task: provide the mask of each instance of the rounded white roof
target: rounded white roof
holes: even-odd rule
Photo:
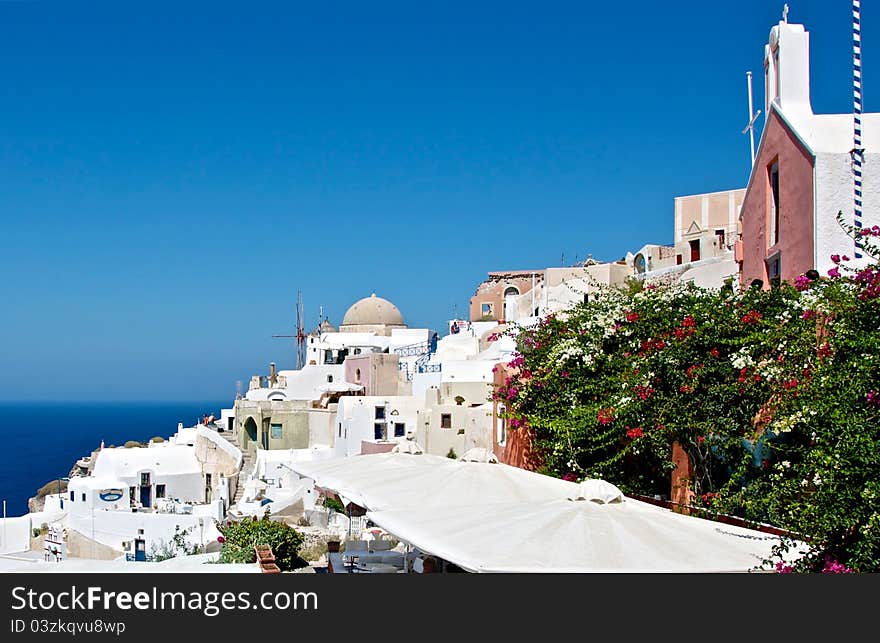
[[[343,318],[342,326],[365,325],[375,325],[398,326],[404,325],[402,314],[394,304],[384,298],[378,297],[374,292],[371,296],[360,300],[350,307]]]

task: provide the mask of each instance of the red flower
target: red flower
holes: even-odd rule
[[[695,326],[695,321],[693,317],[689,315],[682,320],[681,326],[687,328],[691,328]]]
[[[797,387],[799,383],[797,379],[792,379],[786,381],[782,383],[783,388],[788,390],[793,389]]]
[[[699,444],[703,444],[705,437],[701,435],[697,437],[697,440]]]
[[[818,357],[822,358],[826,358],[832,356],[832,350],[828,343],[824,343],[817,351]]]
[[[639,427],[630,429],[626,433],[627,437],[631,439],[637,439],[643,436],[644,432],[642,428]]]
[[[639,315],[636,313],[629,311],[625,314],[626,321],[631,323],[636,321],[639,319]]]
[[[653,388],[645,386],[637,385],[634,388],[634,390],[639,399],[643,401],[648,399],[655,392]]]
[[[693,392],[694,389],[690,386],[686,385],[682,385],[679,387],[679,391],[683,393],[689,393]]]
[[[598,423],[604,425],[608,425],[614,421],[613,412],[613,408],[603,408],[598,411],[597,418]]]
[[[741,320],[743,324],[749,324],[756,323],[762,320],[762,316],[760,312],[753,310],[751,310],[743,316]]]
[[[709,351],[709,353],[712,357],[717,358],[719,357],[720,353],[717,348],[714,348]]]

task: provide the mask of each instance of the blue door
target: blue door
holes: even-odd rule
[[[145,540],[141,539],[135,539],[135,561],[146,561]]]
[[[151,476],[149,472],[141,473],[140,496],[140,502],[143,507],[148,508],[152,506],[152,495]]]

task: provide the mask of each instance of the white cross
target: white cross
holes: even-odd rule
[[[788,23],[789,6],[786,2],[786,4],[784,4],[783,13],[783,19],[785,23]]]

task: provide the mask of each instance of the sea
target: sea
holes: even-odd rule
[[[128,440],[146,442],[156,436],[167,439],[177,431],[178,422],[187,427],[195,425],[205,414],[219,416],[221,408],[232,408],[234,399],[224,401],[192,402],[0,402],[0,453],[3,461],[0,465],[0,500],[6,501],[6,516],[19,516],[28,512],[27,501],[47,482],[67,476],[77,460],[98,448],[103,440],[106,446],[122,446]]]

